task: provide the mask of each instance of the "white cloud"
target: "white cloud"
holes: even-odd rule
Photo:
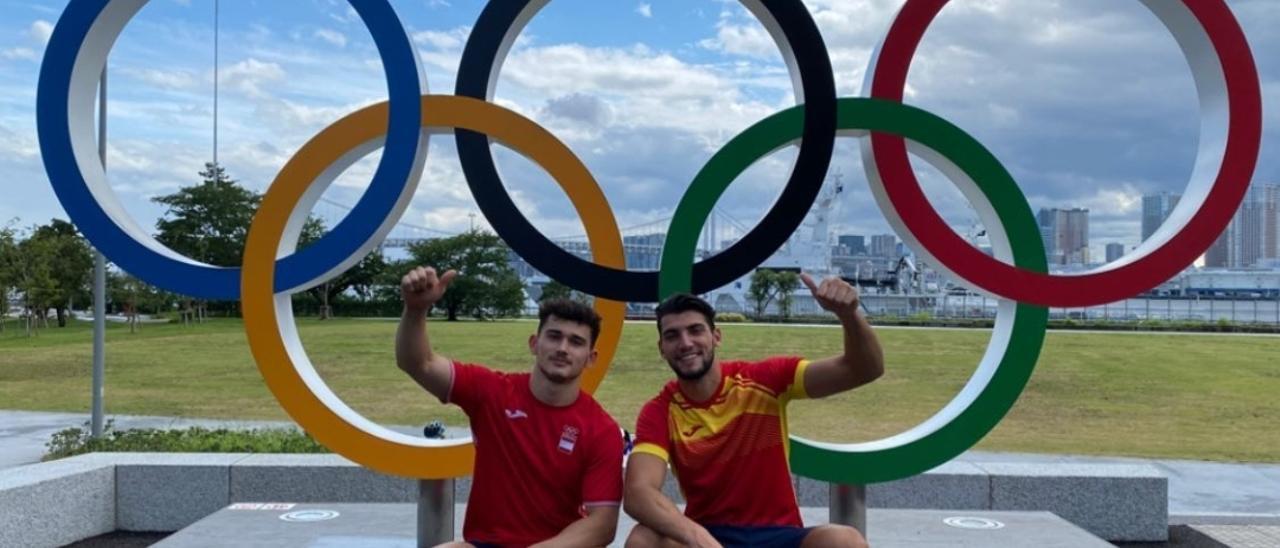
[[[201,78],[189,71],[183,70],[168,70],[153,68],[140,69],[131,67],[125,67],[121,70],[128,75],[144,82],[149,85],[162,89],[180,91],[187,91],[199,88],[204,82]]]
[[[285,71],[280,64],[273,62],[263,62],[253,58],[249,58],[222,69],[219,74],[224,86],[237,90],[250,97],[262,97],[266,95],[261,88],[261,85],[272,82],[278,82],[285,79]]]
[[[416,32],[412,34],[413,41],[418,44],[428,46],[436,50],[453,51],[457,50],[460,51],[470,31],[470,27],[459,27],[446,31],[441,31],[429,30]]]
[[[18,60],[25,60],[39,62],[40,60],[40,54],[34,50],[24,47],[16,47],[0,51],[0,55],[7,59]]]
[[[651,4],[647,3],[640,3],[635,10],[635,12],[643,17],[648,18],[652,18],[652,9]]]
[[[702,40],[698,44],[704,48],[726,54],[750,57],[760,59],[773,59],[779,57],[777,45],[762,26],[746,24],[730,24],[727,20],[722,20],[718,23],[716,37]]]
[[[53,29],[53,24],[48,21],[42,20],[36,20],[31,25],[29,29],[30,36],[36,40],[42,45],[46,45],[51,37]]]
[[[345,47],[347,43],[347,37],[342,33],[335,30],[322,28],[314,31],[314,36],[319,39],[340,48]]]

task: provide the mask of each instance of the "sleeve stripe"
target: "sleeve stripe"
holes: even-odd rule
[[[584,507],[613,506],[620,506],[621,502],[619,499],[614,501],[600,501],[584,502],[583,505]]]
[[[805,372],[811,361],[801,358],[796,366],[793,380],[788,391],[792,399],[806,399],[809,397],[805,386]]]
[[[449,387],[445,399],[443,399],[441,403],[447,404],[452,403],[454,385],[456,377],[456,370],[458,362],[454,361],[450,361],[450,374]]]
[[[656,444],[646,442],[642,442],[635,445],[632,450],[632,453],[641,453],[653,455],[661,459],[665,462],[669,461],[669,452]]]

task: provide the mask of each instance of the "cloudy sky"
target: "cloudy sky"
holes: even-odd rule
[[[1173,38],[1138,0],[955,0],[927,32],[908,79],[908,101],[953,121],[989,147],[1017,178],[1033,207],[1088,207],[1095,255],[1108,242],[1139,243],[1141,194],[1160,191],[1181,192],[1191,171],[1199,136],[1198,106],[1191,74]],[[669,218],[680,194],[703,163],[731,136],[794,101],[782,58],[761,25],[736,2],[723,0],[554,0],[527,26],[500,76],[496,100],[549,128],[583,159],[603,187],[623,227]],[[233,178],[262,191],[291,154],[317,132],[351,110],[387,98],[381,67],[369,33],[344,1],[221,0],[219,158]],[[164,212],[149,200],[194,182],[213,148],[213,0],[152,0],[128,26],[110,55],[109,179],[127,209],[146,227]],[[0,0],[0,224],[28,225],[65,217],[42,168],[35,132],[35,85],[45,44],[66,1]],[[858,95],[868,59],[903,0],[807,0],[832,54],[840,95]],[[415,42],[433,91],[451,93],[460,53],[483,2],[479,0],[391,0]],[[1254,50],[1264,85],[1265,133],[1256,182],[1280,182],[1280,1],[1229,0]],[[435,137],[423,179],[405,222],[450,231],[466,229],[476,208],[462,177],[451,139]],[[499,166],[525,215],[552,237],[583,232],[564,194],[533,163],[499,148]],[[795,150],[782,150],[751,168],[720,202],[720,209],[749,226],[772,204],[786,178]],[[889,231],[867,189],[855,140],[841,139],[833,165],[848,185],[836,220],[843,232],[869,234]],[[960,232],[967,232],[977,217],[945,179],[921,162],[916,162],[933,203]],[[351,168],[326,197],[354,204],[375,165],[375,155]]]

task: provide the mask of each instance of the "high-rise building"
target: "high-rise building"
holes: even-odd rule
[[[1143,241],[1147,240],[1161,225],[1167,218],[1179,201],[1181,195],[1165,192],[1152,195],[1144,195],[1142,200],[1143,208],[1142,212],[1141,235]]]
[[[838,245],[844,246],[849,255],[863,255],[867,254],[866,241],[864,236],[860,235],[839,235],[837,238]]]
[[[1228,267],[1229,231],[1229,226],[1228,229],[1223,231],[1214,242],[1206,251],[1204,258],[1206,267],[1213,268],[1224,268]]]
[[[1280,233],[1277,224],[1277,215],[1280,211],[1280,185],[1254,183],[1249,189],[1227,227],[1205,254],[1205,265],[1209,267],[1250,268],[1265,264],[1280,257]]]
[[[1233,218],[1228,230],[1229,238],[1228,263],[1231,268],[1247,268],[1255,266],[1262,258],[1263,242],[1263,207],[1257,191],[1260,187],[1251,187]]]
[[[1262,195],[1263,201],[1263,242],[1262,259],[1269,261],[1280,259],[1280,185],[1271,184],[1263,187]]]
[[[1049,263],[1061,265],[1072,264],[1085,264],[1089,262],[1088,220],[1089,210],[1078,208],[1067,209],[1049,208],[1042,208],[1037,216]]]
[[[1124,245],[1119,243],[1110,243],[1106,245],[1105,250],[1106,262],[1110,263],[1121,258],[1124,254]]]
[[[896,235],[891,234],[871,235],[870,255],[880,257],[897,257],[897,239]]]

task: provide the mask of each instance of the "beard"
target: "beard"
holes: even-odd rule
[[[701,366],[692,372],[686,372],[682,370],[672,361],[668,360],[669,366],[679,379],[689,381],[697,381],[704,377],[710,370],[714,362],[714,352],[710,352],[703,360]]]

